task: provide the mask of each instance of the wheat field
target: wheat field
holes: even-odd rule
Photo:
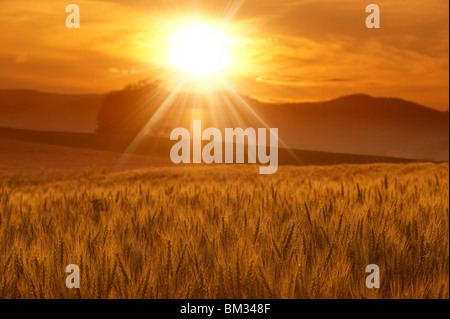
[[[286,298],[449,298],[449,164],[380,164],[376,165],[348,165],[324,167],[281,167],[276,175],[260,176],[254,166],[160,168],[105,175],[88,170],[75,178],[57,179],[44,175],[35,177],[16,176],[0,178],[0,298]],[[381,289],[367,289],[365,268],[368,264],[378,264],[381,272]],[[81,274],[81,289],[67,289],[65,267],[70,264],[78,264]]]

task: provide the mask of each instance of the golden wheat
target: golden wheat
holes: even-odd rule
[[[260,176],[253,166],[162,168],[115,174],[99,174],[92,172],[67,180],[19,176],[0,179],[0,298],[449,298],[449,164],[380,165],[320,167],[282,167],[274,176]],[[65,266],[76,263],[81,268],[81,289],[70,290],[65,287]],[[381,289],[370,290],[365,287],[366,267],[370,264],[378,264],[381,270]]]

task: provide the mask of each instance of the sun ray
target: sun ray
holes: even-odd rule
[[[252,107],[252,106],[248,104],[236,90],[225,81],[222,81],[222,84],[234,95],[241,105],[245,107],[245,109],[251,113],[265,128],[269,128],[270,127],[259,115]],[[297,156],[280,137],[278,137],[279,143],[282,147],[283,148],[288,151],[291,156],[299,163],[302,163],[301,159]]]
[[[165,100],[158,108],[156,111],[130,144],[124,152],[123,154],[116,164],[115,169],[119,168],[123,164],[125,159],[123,155],[126,154],[133,153],[139,145],[147,135],[150,131],[153,126],[158,122],[172,104],[182,89],[185,84],[185,80],[182,80],[178,85],[169,95]]]
[[[225,17],[224,16],[223,27],[224,27],[230,23],[231,21],[239,11],[244,4],[245,4],[246,0],[233,0],[235,1],[230,1],[227,3],[227,7],[226,9],[227,13]]]

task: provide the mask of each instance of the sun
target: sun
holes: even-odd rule
[[[225,72],[230,67],[232,60],[231,49],[232,41],[227,35],[218,29],[202,24],[194,24],[185,27],[172,35],[169,39],[170,44],[169,63],[176,68],[196,75],[212,75]]]

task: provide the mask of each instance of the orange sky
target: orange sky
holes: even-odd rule
[[[239,92],[267,101],[317,101],[355,93],[400,97],[439,109],[449,109],[449,31],[448,0],[374,0],[381,8],[381,30],[370,30],[365,27],[365,6],[370,3],[358,0],[178,0],[139,0],[135,1],[109,0],[73,0],[81,8],[81,29],[70,30],[65,27],[65,6],[73,2],[46,0],[0,1],[0,88],[28,88],[46,91],[75,93],[102,92],[120,88],[129,82],[148,77],[158,77],[166,73],[167,37],[187,20],[201,20],[214,25],[226,24],[225,32],[238,41],[234,51],[236,66],[223,77]]]

